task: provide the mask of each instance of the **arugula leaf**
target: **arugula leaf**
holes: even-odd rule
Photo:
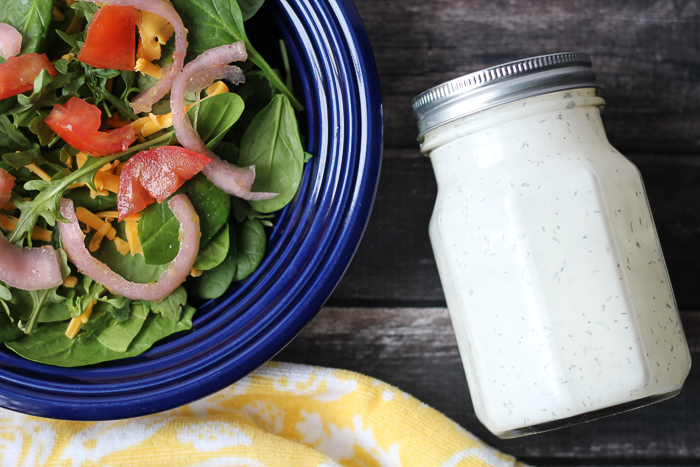
[[[40,314],[44,308],[51,304],[55,304],[63,301],[67,298],[60,296],[57,292],[57,287],[50,289],[46,289],[28,292],[32,302],[31,307],[31,312],[29,318],[18,322],[16,326],[26,334],[32,334],[37,329],[37,325],[39,321]]]
[[[3,161],[13,167],[14,169],[19,170],[29,164],[35,164],[39,166],[50,164],[43,156],[39,147],[35,144],[29,149],[24,151],[20,151],[9,153],[3,155]]]
[[[272,100],[253,120],[242,138],[238,164],[241,166],[256,165],[256,176],[252,191],[279,193],[276,197],[261,201],[251,201],[251,205],[260,212],[267,213],[279,210],[290,202],[298,190],[303,171],[304,152],[302,146],[296,117],[288,99],[283,95],[277,94]]]
[[[85,17],[88,23],[91,22],[94,15],[100,7],[97,4],[88,2],[76,2],[70,7],[76,10],[76,15],[80,16]],[[84,29],[87,30],[87,27]]]
[[[104,286],[94,281],[89,276],[83,276],[83,287],[86,293],[77,294],[71,297],[70,298],[67,303],[68,307],[71,312],[71,316],[75,317],[79,316],[85,312],[93,300],[97,300],[102,292],[105,290]]]
[[[99,338],[81,342],[77,339],[71,339],[65,336],[65,323],[46,324],[39,327],[34,334],[5,343],[7,347],[23,357],[33,361],[65,367],[83,366],[137,355],[146,351],[156,342],[177,332],[192,329],[192,317],[195,311],[194,307],[186,306],[179,322],[174,322],[157,314],[149,313],[138,333],[128,346],[126,352],[117,352],[103,345]]]
[[[14,340],[23,335],[23,332],[17,327],[15,325],[9,315],[9,311],[5,306],[0,309],[0,342],[5,342]]]
[[[174,133],[170,132],[160,137],[132,147],[126,151],[102,157],[88,157],[87,161],[78,169],[73,172],[66,170],[58,173],[48,182],[41,180],[32,181],[25,183],[24,189],[40,191],[33,200],[24,200],[16,196],[12,198],[14,203],[21,211],[21,215],[14,230],[8,235],[8,240],[13,243],[17,243],[27,237],[40,217],[44,218],[49,225],[53,226],[57,220],[64,221],[59,212],[61,196],[72,185],[77,182],[84,182],[91,183],[96,171],[105,164],[119,158],[129,156],[138,152],[168,142]]]
[[[0,284],[0,300],[11,300],[12,296],[12,294],[9,287],[1,283]]]
[[[36,144],[28,140],[26,136],[21,131],[15,127],[6,115],[0,115],[0,147],[13,152],[25,150],[30,148]]]
[[[282,81],[279,76],[252,46],[245,32],[243,15],[239,6],[235,0],[172,0],[172,4],[179,13],[188,31],[188,53],[199,54],[214,47],[235,42],[241,40],[245,41],[249,60],[260,68],[273,85],[290,99],[295,109],[301,110],[302,106]]]
[[[16,0],[4,2],[0,11],[0,22],[9,24],[16,28],[22,35],[22,49],[21,53],[30,53],[42,51],[46,36],[49,30],[49,26],[53,18],[52,14],[53,6],[52,0],[30,0],[18,1]]]
[[[91,196],[89,188],[85,187],[78,187],[65,192],[63,196],[74,201],[74,205],[84,207],[90,211],[95,212],[114,209],[117,205],[117,195],[114,193],[110,193],[106,196],[97,196],[94,198]]]
[[[36,115],[37,110],[43,106],[51,105],[56,99],[55,89],[60,85],[60,79],[54,84],[55,80],[44,68],[34,80],[34,85],[32,94],[28,96],[24,94],[17,95],[17,104],[8,110],[8,114],[12,114],[15,127],[28,126]]]
[[[29,126],[29,130],[35,135],[39,138],[39,144],[42,146],[46,146],[56,139],[57,135],[52,131],[44,121],[49,114],[48,112],[38,112],[35,118],[30,122]]]
[[[184,307],[187,303],[187,293],[184,287],[180,286],[170,295],[160,302],[151,302],[151,311],[160,315],[174,322],[179,321]]]

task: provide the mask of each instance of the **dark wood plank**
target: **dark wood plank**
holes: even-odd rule
[[[410,106],[412,98],[421,92],[444,81],[485,67],[545,53],[578,51],[590,54],[607,102],[605,119],[609,137],[622,152],[696,153],[700,152],[700,94],[697,84],[700,80],[700,2],[676,0],[556,0],[549,2],[530,2],[503,0],[406,0],[399,2],[368,0],[355,0],[356,5],[365,25],[376,57],[385,105],[386,142],[389,147],[408,147],[415,143],[416,129]]]
[[[700,391],[700,365],[693,368],[681,394],[670,400],[589,423],[532,436],[502,441],[486,431],[474,414],[449,317],[446,308],[346,308],[326,307],[279,356],[277,360],[336,367],[360,372],[392,384],[442,412],[489,444],[530,463],[581,465],[598,463],[597,459],[604,459],[606,463],[628,463],[638,465],[652,459],[661,465],[691,463],[700,458],[700,419],[697,415],[697,402]],[[686,312],[681,315],[694,359],[700,362],[700,312]]]
[[[607,104],[603,114],[607,133],[612,143],[638,165],[642,173],[694,359],[700,359],[700,204],[700,37],[700,2],[693,0],[556,0],[545,2],[502,0],[411,0],[393,1],[354,0],[366,27],[375,54],[383,96],[385,123],[385,149],[382,175],[374,210],[364,238],[346,275],[320,315],[276,358],[355,370],[394,384],[443,412],[488,443],[535,465],[700,465],[700,365],[695,364],[680,397],[596,422],[515,440],[500,440],[487,432],[474,415],[430,245],[427,228],[437,189],[429,161],[419,154],[411,100],[422,91],[447,80],[489,66],[544,53],[576,50],[590,54]]]
[[[444,306],[444,299],[427,231],[437,189],[430,161],[419,155],[416,149],[385,151],[381,178],[373,212],[362,242],[346,274],[328,303],[334,305],[413,306]],[[629,157],[640,168],[645,184],[678,303],[681,309],[700,309],[700,209],[700,191],[697,184],[700,179],[700,158],[668,155],[652,156],[638,155]]]

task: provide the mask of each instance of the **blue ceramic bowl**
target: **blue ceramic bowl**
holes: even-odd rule
[[[61,368],[30,362],[8,351],[0,352],[0,406],[37,416],[74,420],[105,420],[140,416],[181,406],[223,389],[262,365],[286,345],[320,309],[344,273],[362,237],[374,199],[379,176],[382,145],[382,110],[378,79],[369,43],[351,0],[271,0],[264,13],[275,21],[280,37],[286,41],[296,73],[295,91],[305,106],[305,119],[301,123],[307,136],[307,151],[315,156],[307,165],[298,197],[281,214],[270,237],[268,253],[259,269],[225,296],[205,304],[195,316],[194,329],[157,346],[140,356],[91,367]]]

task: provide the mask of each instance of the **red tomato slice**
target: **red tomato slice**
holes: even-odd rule
[[[118,204],[119,220],[141,211],[156,200],[162,202],[175,192],[181,185],[199,172],[212,160],[208,157],[181,147],[173,146],[163,146],[141,152],[133,156],[124,164],[120,177],[118,197]]]
[[[88,28],[85,42],[78,55],[78,60],[94,67],[99,68],[133,71],[135,64],[135,48],[136,44],[135,21],[135,11],[133,6],[106,5],[100,8],[95,14]]]
[[[108,132],[99,131],[101,124],[101,112],[98,107],[78,98],[72,97],[63,105],[55,104],[49,116],[43,121],[67,143],[80,151],[96,156],[101,156],[124,151],[135,141],[136,137],[133,127],[127,126]]]
[[[20,94],[33,89],[34,81],[42,69],[46,69],[51,76],[56,76],[57,72],[45,54],[30,53],[23,55],[12,57],[2,64],[0,64],[0,99],[3,99]]]

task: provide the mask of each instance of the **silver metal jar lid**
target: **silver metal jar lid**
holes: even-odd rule
[[[462,76],[434,87],[418,95],[412,102],[413,112],[418,121],[419,140],[429,131],[439,126],[462,117],[496,106],[517,100],[542,94],[574,88],[597,87],[590,57],[586,54],[570,52],[538,56],[496,66]]]

